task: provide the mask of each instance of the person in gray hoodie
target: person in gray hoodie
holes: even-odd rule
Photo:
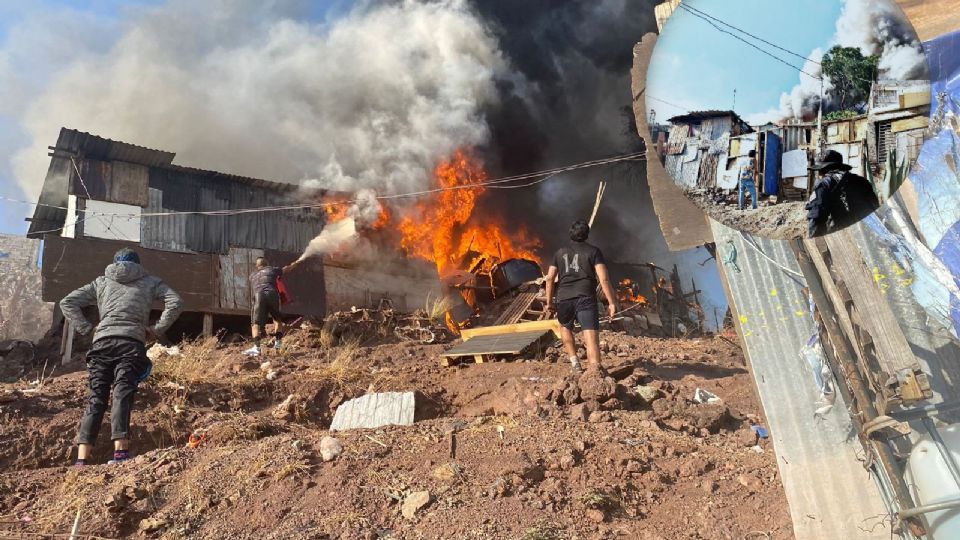
[[[77,466],[86,465],[97,437],[112,389],[113,400],[111,414],[112,439],[114,443],[114,459],[109,463],[118,463],[129,459],[129,438],[130,416],[137,387],[150,373],[152,365],[146,354],[145,342],[148,335],[160,336],[173,324],[182,310],[182,301],[179,295],[159,278],[148,274],[140,262],[138,254],[129,247],[116,252],[113,263],[106,267],[104,275],[67,295],[60,303],[61,310],[79,334],[85,335],[95,330],[93,345],[86,358],[89,384],[88,404],[79,428]],[[149,316],[154,300],[163,300],[164,309],[158,322],[153,327],[149,327]],[[96,304],[101,320],[95,325],[88,320],[82,310]]]

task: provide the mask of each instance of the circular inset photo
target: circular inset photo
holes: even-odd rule
[[[686,0],[663,5],[670,10],[650,63],[645,96],[657,156],[677,185],[712,218],[730,227],[766,238],[785,239],[822,236],[859,222],[896,193],[919,154],[929,122],[931,95],[926,57],[917,34],[899,7],[891,0],[785,0],[774,2],[767,0]]]

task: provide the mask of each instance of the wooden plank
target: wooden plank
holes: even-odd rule
[[[465,341],[445,352],[442,356],[449,357],[465,357],[488,356],[508,354],[519,354],[551,332],[547,329],[542,329],[520,333],[508,333],[482,336],[476,337],[469,341]]]
[[[108,200],[112,202],[147,207],[149,203],[149,168],[143,165],[114,161],[112,165],[112,173],[108,188]]]
[[[519,294],[495,322],[494,325],[500,325],[517,323],[522,317],[536,299],[538,292],[525,292]]]
[[[45,238],[42,271],[43,280],[42,295],[44,301],[57,302],[74,290],[91,282],[103,273],[106,266],[112,263],[114,253],[122,247],[131,247],[137,251],[146,270],[162,279],[179,293],[184,300],[185,310],[199,312],[214,311],[218,308],[213,283],[215,256],[204,254],[187,254],[147,249],[131,242],[86,238],[74,239],[48,235]]]
[[[849,231],[845,230],[826,236],[825,240],[833,256],[831,262],[834,269],[849,291],[850,297],[856,299],[854,306],[861,321],[863,330],[869,333],[875,344],[876,354],[883,370],[891,374],[901,369],[910,368],[916,361],[914,354],[901,328],[886,299],[874,281],[873,273],[865,264]]]
[[[929,124],[929,119],[923,115],[911,118],[895,121],[891,125],[891,131],[896,133],[906,131],[917,129],[926,128]]]
[[[461,337],[465,342],[475,337],[511,333],[527,332],[537,330],[549,330],[559,339],[561,335],[561,327],[559,323],[556,319],[549,319],[547,320],[526,322],[504,325],[484,327],[465,329],[461,331]]]

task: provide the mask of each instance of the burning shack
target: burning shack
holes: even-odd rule
[[[173,163],[175,153],[146,148],[64,128],[50,151],[51,160],[35,213],[30,220],[28,237],[43,240],[41,280],[43,301],[56,302],[74,289],[93,280],[112,259],[112,254],[123,245],[137,248],[146,267],[176,289],[185,301],[185,313],[171,333],[203,331],[209,333],[220,327],[243,328],[250,309],[249,277],[257,257],[265,256],[274,264],[285,264],[297,259],[311,240],[323,230],[330,217],[320,208],[289,208],[303,202],[297,186],[181,166]],[[312,259],[285,280],[294,300],[284,310],[294,316],[320,317],[332,309],[376,306],[385,298],[400,310],[425,306],[427,295],[436,294],[436,274],[430,265],[411,261],[390,267],[388,276],[385,264],[377,268],[337,259]],[[241,213],[235,210],[272,208],[273,210]]]

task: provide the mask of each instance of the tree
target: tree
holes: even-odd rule
[[[853,109],[862,110],[868,102],[872,83],[876,79],[880,55],[864,56],[858,48],[835,46],[822,58],[822,74],[829,78],[833,86],[830,92],[835,98],[840,110]]]

